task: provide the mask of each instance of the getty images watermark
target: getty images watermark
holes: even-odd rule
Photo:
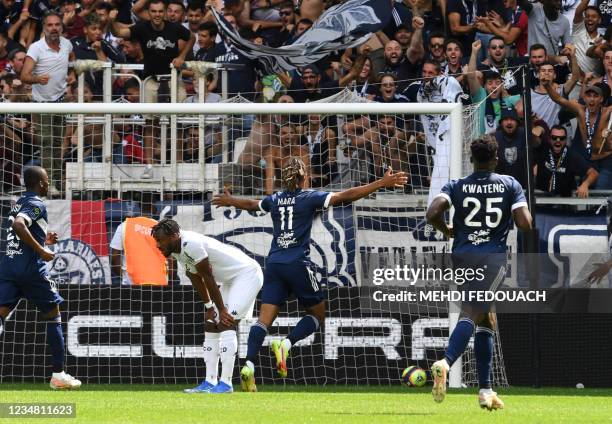
[[[546,290],[498,290],[501,284],[506,277],[506,267],[485,265],[474,267],[454,267],[422,266],[412,267],[405,265],[397,265],[391,268],[372,268],[371,283],[380,289],[372,291],[372,299],[376,302],[547,302],[547,294]],[[392,286],[394,289],[382,289],[383,285]],[[403,290],[399,287],[412,287],[412,290]]]

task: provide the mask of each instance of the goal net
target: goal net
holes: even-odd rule
[[[424,223],[429,190],[438,190],[449,177],[461,177],[467,170],[465,149],[475,130],[473,111],[456,104],[382,104],[361,102],[349,91],[326,102],[305,104],[280,103],[252,104],[239,97],[218,103],[147,104],[131,103],[129,98],[113,103],[71,103],[50,105],[25,103],[0,104],[2,120],[0,168],[2,191],[0,214],[2,221],[1,254],[14,254],[7,244],[7,219],[11,206],[24,191],[22,176],[25,166],[43,165],[52,180],[47,203],[49,231],[57,232],[60,240],[48,269],[65,301],[61,306],[69,372],[88,382],[194,383],[204,377],[203,347],[204,329],[203,306],[180,266],[169,262],[165,279],[154,284],[137,284],[133,263],[161,265],[128,242],[125,221],[132,217],[173,218],[185,229],[196,231],[240,248],[263,266],[271,241],[272,225],[269,215],[212,207],[211,196],[226,189],[239,196],[260,198],[280,188],[279,171],[291,157],[300,157],[308,164],[310,188],[337,191],[374,181],[390,168],[408,173],[410,183],[404,188],[382,190],[352,205],[330,208],[318,217],[312,229],[311,257],[319,284],[326,290],[328,304],[327,321],[319,331],[296,345],[289,360],[290,374],[286,380],[277,379],[268,347],[271,340],[284,336],[303,314],[295,300],[289,300],[271,329],[258,360],[258,381],[267,384],[399,384],[402,370],[412,364],[426,369],[444,353],[450,325],[448,304],[375,303],[370,271],[378,266],[391,268],[449,250],[449,243]],[[0,334],[0,381],[32,381],[48,376],[44,326],[30,304],[22,300],[12,312]],[[471,342],[459,371],[454,371],[453,385],[474,385],[477,380]],[[436,145],[424,129],[420,115],[439,116],[447,129]],[[494,364],[494,384],[507,386],[500,343],[497,337]],[[257,316],[258,303],[252,319],[239,324],[239,363],[243,362],[249,328]]]

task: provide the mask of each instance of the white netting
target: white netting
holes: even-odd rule
[[[424,135],[418,114],[346,114],[340,109],[331,114],[304,113],[260,115],[260,105],[252,104],[251,114],[174,115],[131,113],[108,115],[4,115],[2,141],[2,201],[0,212],[4,229],[11,204],[21,190],[21,170],[29,164],[40,164],[47,169],[53,186],[47,202],[49,229],[60,233],[55,260],[48,266],[67,302],[63,305],[69,371],[85,380],[101,382],[194,382],[203,376],[202,345],[204,335],[202,305],[180,268],[173,268],[167,287],[131,286],[122,271],[121,251],[109,247],[120,223],[133,216],[172,217],[182,226],[239,247],[263,265],[271,240],[271,221],[266,215],[212,208],[209,195],[228,187],[237,195],[259,198],[279,188],[279,171],[290,157],[299,156],[309,165],[311,187],[334,191],[374,181],[390,167],[404,171],[411,177],[405,189],[385,190],[352,206],[336,207],[324,213],[313,226],[312,256],[319,282],[328,288],[329,309],[324,329],[300,343],[292,353],[288,383],[398,384],[402,368],[412,363],[427,368],[442,354],[448,334],[448,310],[425,305],[395,309],[365,304],[370,288],[362,284],[360,273],[381,259],[388,267],[405,260],[409,255],[448,251],[448,243],[432,234],[423,224],[429,181],[435,156]],[[44,329],[23,300],[6,324],[0,337],[0,377],[3,381],[36,379],[46,377]],[[288,332],[303,313],[293,300],[282,310],[265,343]],[[263,347],[257,377],[265,383],[277,383],[268,349]],[[477,381],[472,350],[465,355],[463,383],[473,384]],[[495,384],[507,385],[498,338],[494,367]],[[476,131],[474,109],[465,109],[463,125],[466,143]],[[242,321],[239,330],[239,363],[244,358],[250,321]],[[361,101],[348,89],[327,102],[352,102]],[[225,101],[240,105],[247,100],[236,98]]]

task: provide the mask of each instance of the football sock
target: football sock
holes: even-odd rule
[[[206,381],[214,385],[216,385],[218,381],[218,373],[219,353],[220,337],[219,333],[205,332],[205,340],[203,345],[204,349],[204,359],[206,367]]]
[[[267,326],[262,323],[258,321],[251,327],[250,331],[247,344],[247,354],[246,359],[252,363],[254,363],[256,357],[263,344],[265,338],[267,334],[268,330]]]
[[[307,337],[313,333],[317,330],[319,326],[319,322],[317,318],[312,315],[307,315],[302,318],[292,330],[287,338],[291,343],[292,346],[299,341]]]
[[[232,377],[238,345],[236,331],[232,330],[228,330],[221,333],[219,348],[222,368],[221,373],[221,381],[231,386],[232,384]]]
[[[493,339],[494,335],[493,330],[487,327],[477,327],[476,329],[474,345],[474,351],[476,359],[476,364],[478,375],[479,387],[482,389],[491,389],[491,377],[493,353]]]
[[[449,339],[449,343],[445,353],[445,359],[450,366],[463,354],[474,331],[474,322],[468,318],[461,318],[458,322]]]
[[[47,342],[50,348],[52,359],[52,373],[60,373],[64,370],[65,347],[63,334],[61,324],[61,315],[56,315],[58,316],[49,319],[46,323],[46,330]]]

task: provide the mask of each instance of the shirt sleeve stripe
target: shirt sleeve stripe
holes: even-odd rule
[[[27,215],[23,213],[18,213],[17,216],[21,216],[22,217],[26,220],[28,227],[32,225],[32,219]]]
[[[268,213],[268,210],[267,212],[264,208],[263,210],[262,204],[264,199],[263,199],[259,201],[259,208],[261,212]]]
[[[522,202],[518,202],[512,205],[511,210],[513,211],[521,207],[528,207],[528,206],[527,202],[521,201]]]
[[[332,197],[333,195],[333,193],[329,193],[326,198],[324,203],[323,208],[328,208]]]

